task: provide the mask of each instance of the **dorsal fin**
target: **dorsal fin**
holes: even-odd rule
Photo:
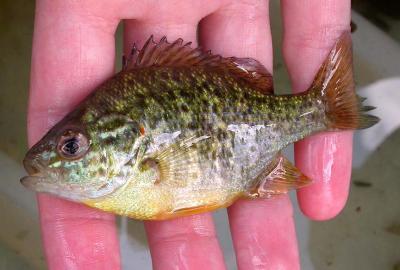
[[[134,43],[130,56],[123,59],[123,70],[128,70],[153,66],[174,67],[204,66],[223,69],[226,70],[236,77],[244,80],[258,90],[264,93],[273,93],[273,81],[271,75],[261,63],[254,59],[250,58],[239,58],[233,57],[225,58],[219,55],[212,54],[211,51],[203,51],[200,47],[194,48],[191,47],[191,42],[184,43],[182,39],[178,39],[171,43],[168,42],[165,36],[158,42],[155,42],[152,35],[140,50],[139,50]]]

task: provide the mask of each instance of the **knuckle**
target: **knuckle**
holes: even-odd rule
[[[327,24],[318,25],[314,26],[302,31],[298,31],[294,36],[288,37],[291,40],[287,43],[296,48],[306,48],[320,50],[326,50],[331,48],[333,44],[344,31],[349,29],[349,25],[339,24],[331,24],[327,23]]]
[[[226,15],[232,17],[246,17],[246,19],[253,21],[262,20],[266,19],[268,14],[268,5],[267,1],[253,0],[242,0],[240,1],[233,1],[228,5],[224,9]]]
[[[157,233],[152,235],[150,239],[151,245],[164,245],[169,243],[173,243],[177,244],[179,243],[196,242],[200,240],[216,241],[216,235],[214,230],[210,228],[205,228],[199,229],[192,228],[188,230],[172,230],[160,231]]]

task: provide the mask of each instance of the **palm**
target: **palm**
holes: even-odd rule
[[[180,37],[188,41],[196,41],[197,27],[201,46],[223,55],[256,58],[272,71],[272,45],[269,27],[267,2],[255,0],[246,1],[210,0],[184,1],[127,0],[82,2],[39,0],[37,4],[32,64],[31,89],[29,108],[29,141],[32,146],[49,128],[100,83],[113,73],[115,48],[114,33],[120,19],[135,19],[125,21],[124,37],[125,53],[134,41],[140,44],[153,33],[157,38],[166,35],[171,41]],[[39,195],[40,212],[46,258],[50,269],[119,269],[120,265],[118,241],[112,215],[46,195]],[[239,269],[267,268],[274,269],[298,269],[299,263],[295,232],[290,201],[285,195],[272,200],[240,201],[228,209],[229,219]],[[319,65],[340,33],[349,27],[350,0],[320,2],[316,0],[291,1],[284,0],[282,4],[285,30],[284,49],[286,59],[295,90],[305,90]],[[305,213],[312,218],[325,219],[333,216],[342,208],[347,196],[351,154],[351,133],[337,134],[315,136],[297,145],[296,159],[304,172],[316,180],[316,185],[299,192],[300,205]],[[217,240],[211,214],[205,214],[161,222],[145,222],[154,268],[159,269],[182,268],[199,269],[205,266],[209,269],[224,269],[223,257]]]

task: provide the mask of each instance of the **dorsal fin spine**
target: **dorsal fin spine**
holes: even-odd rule
[[[151,58],[154,54],[157,48],[157,46],[154,46],[150,51],[147,56],[147,59],[151,59]],[[154,43],[153,36],[151,36],[151,38],[149,39],[149,43],[150,42]],[[142,58],[143,60],[144,55]],[[146,65],[145,62],[144,65]],[[146,42],[146,44],[145,47],[147,44]]]
[[[272,81],[272,77],[264,67],[256,60],[249,58],[238,58],[232,57],[226,58],[211,53],[211,51],[204,51],[201,47],[191,48],[191,42],[183,43],[183,39],[178,39],[170,44],[164,36],[157,44],[153,39],[152,35],[145,43],[140,51],[135,44],[127,61],[124,61],[124,71],[140,68],[144,68],[153,66],[162,67],[179,67],[202,66],[222,70],[231,74],[232,76],[245,81],[256,90],[266,93],[273,93]]]

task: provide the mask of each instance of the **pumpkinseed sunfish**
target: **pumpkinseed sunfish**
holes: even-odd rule
[[[286,192],[292,188],[300,188],[310,183],[310,179],[303,174],[279,153],[285,146],[317,132],[368,128],[378,122],[377,117],[365,113],[374,107],[361,105],[364,99],[356,95],[353,78],[351,42],[349,33],[344,33],[335,45],[321,67],[308,91],[294,95],[273,95],[272,76],[258,61],[249,58],[223,57],[195,48],[179,39],[172,43],[167,42],[165,37],[156,43],[151,36],[140,51],[134,46],[131,54],[124,63],[123,70],[100,86],[54,127],[35,145],[26,154],[24,165],[29,175],[21,179],[23,185],[38,192],[45,192],[103,210],[138,219],[165,219],[227,207],[239,198],[273,197]]]

